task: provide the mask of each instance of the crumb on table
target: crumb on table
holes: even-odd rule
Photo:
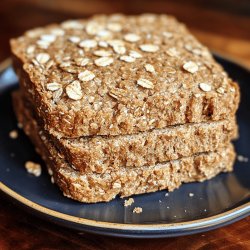
[[[37,177],[39,177],[41,174],[41,165],[37,163],[35,163],[31,161],[27,161],[25,164],[25,167],[28,173],[32,174]]]
[[[9,136],[11,139],[15,139],[18,138],[18,131],[17,130],[13,130],[9,132]]]
[[[138,213],[142,213],[142,208],[140,207],[136,207],[133,209],[133,213],[140,214]]]
[[[134,203],[134,199],[133,198],[129,198],[129,199],[124,201],[124,207],[126,207],[130,206]]]
[[[189,197],[193,197],[195,195],[193,193],[189,193]]]

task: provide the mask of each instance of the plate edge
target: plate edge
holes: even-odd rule
[[[22,204],[40,213],[45,214],[54,218],[66,221],[77,224],[91,227],[117,230],[136,231],[162,231],[169,229],[170,230],[183,230],[202,229],[200,228],[215,226],[235,219],[239,217],[250,215],[250,202],[220,214],[212,216],[202,219],[185,222],[176,223],[148,224],[133,224],[117,223],[98,221],[77,217],[69,215],[47,208],[32,201],[24,197],[17,193],[7,186],[2,182],[0,182],[0,190],[4,193],[16,200]]]

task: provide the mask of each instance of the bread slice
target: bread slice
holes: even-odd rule
[[[228,145],[231,139],[236,137],[237,133],[237,128],[235,119],[227,120],[210,122],[198,124],[188,124],[145,132],[133,135],[84,137],[76,139],[58,139],[52,136],[49,137],[53,142],[60,153],[65,156],[66,160],[72,164],[74,168],[83,173],[90,172],[104,173],[109,169],[116,169],[121,166],[128,167],[138,167],[146,165],[154,165],[158,163],[173,160],[203,152],[211,152]],[[25,115],[30,120],[35,119],[31,107],[27,103],[22,96],[20,91],[13,93],[13,101],[16,114],[20,123],[24,123]]]
[[[211,178],[221,172],[225,172],[232,171],[235,158],[235,153],[231,144],[224,148],[220,148],[215,152],[203,153],[155,165],[131,168],[125,167],[120,167],[114,170],[110,169],[103,174],[89,173],[81,173],[77,171],[65,160],[63,155],[59,153],[54,145],[44,134],[34,119],[30,120],[24,112],[23,127],[24,131],[30,138],[35,146],[37,151],[45,161],[48,168],[48,172],[52,175],[52,182],[55,182],[67,197],[83,202],[92,203],[94,202],[109,201],[113,199],[118,195],[125,197],[135,194],[147,193],[165,189],[172,191],[180,186],[183,182],[203,181]]]
[[[158,129],[172,125],[222,120],[234,116],[239,102],[239,86],[231,80],[219,64],[215,62],[208,50],[197,41],[183,25],[170,16],[146,14],[137,16],[112,15],[108,16],[100,15],[84,20],[68,21],[61,24],[48,26],[28,31],[23,36],[11,40],[11,47],[15,69],[20,79],[20,84],[36,108],[39,116],[43,119],[47,131],[57,137],[74,137],[94,135],[109,135],[132,134],[157,128]]]

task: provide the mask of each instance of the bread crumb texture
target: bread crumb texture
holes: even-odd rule
[[[162,129],[157,129],[132,135],[106,136],[83,137],[71,139],[67,138],[62,138],[58,139],[49,134],[49,136],[57,148],[60,154],[64,155],[65,159],[73,165],[75,169],[83,173],[91,172],[100,173],[104,173],[111,169],[117,169],[121,166],[128,167],[138,167],[148,165],[154,165],[158,163],[173,160],[203,152],[209,152],[217,150],[218,148],[227,146],[230,140],[237,137],[237,126],[234,118],[220,121],[195,124],[185,124],[177,126],[173,126]],[[18,91],[13,94],[15,96],[14,100],[14,104],[17,116],[20,121],[24,123],[24,115],[28,116],[31,120],[35,120],[32,105],[25,100],[22,92]],[[39,134],[48,135],[44,130]],[[94,122],[90,125],[93,127],[97,126]]]

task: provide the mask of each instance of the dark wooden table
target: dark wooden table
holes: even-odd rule
[[[8,43],[9,38],[20,34],[27,29],[48,23],[61,21],[68,18],[76,18],[102,12],[109,13],[114,12],[135,13],[148,12],[167,13],[174,14],[180,20],[186,23],[196,36],[211,49],[221,53],[245,65],[250,68],[250,11],[249,0],[239,0],[201,1],[195,0],[187,1],[181,0],[177,1],[171,0],[166,2],[161,0],[149,1],[138,0],[130,1],[115,1],[87,0],[83,1],[77,0],[71,0],[70,3],[66,0],[45,1],[35,0],[14,1],[0,0],[0,58],[1,62],[10,55]],[[66,229],[41,220],[25,212],[4,196],[0,194],[0,250],[15,249],[115,249],[214,249],[250,249],[250,217],[244,219],[231,225],[212,231],[201,234],[169,239],[154,239],[142,240],[113,238],[88,234]]]

